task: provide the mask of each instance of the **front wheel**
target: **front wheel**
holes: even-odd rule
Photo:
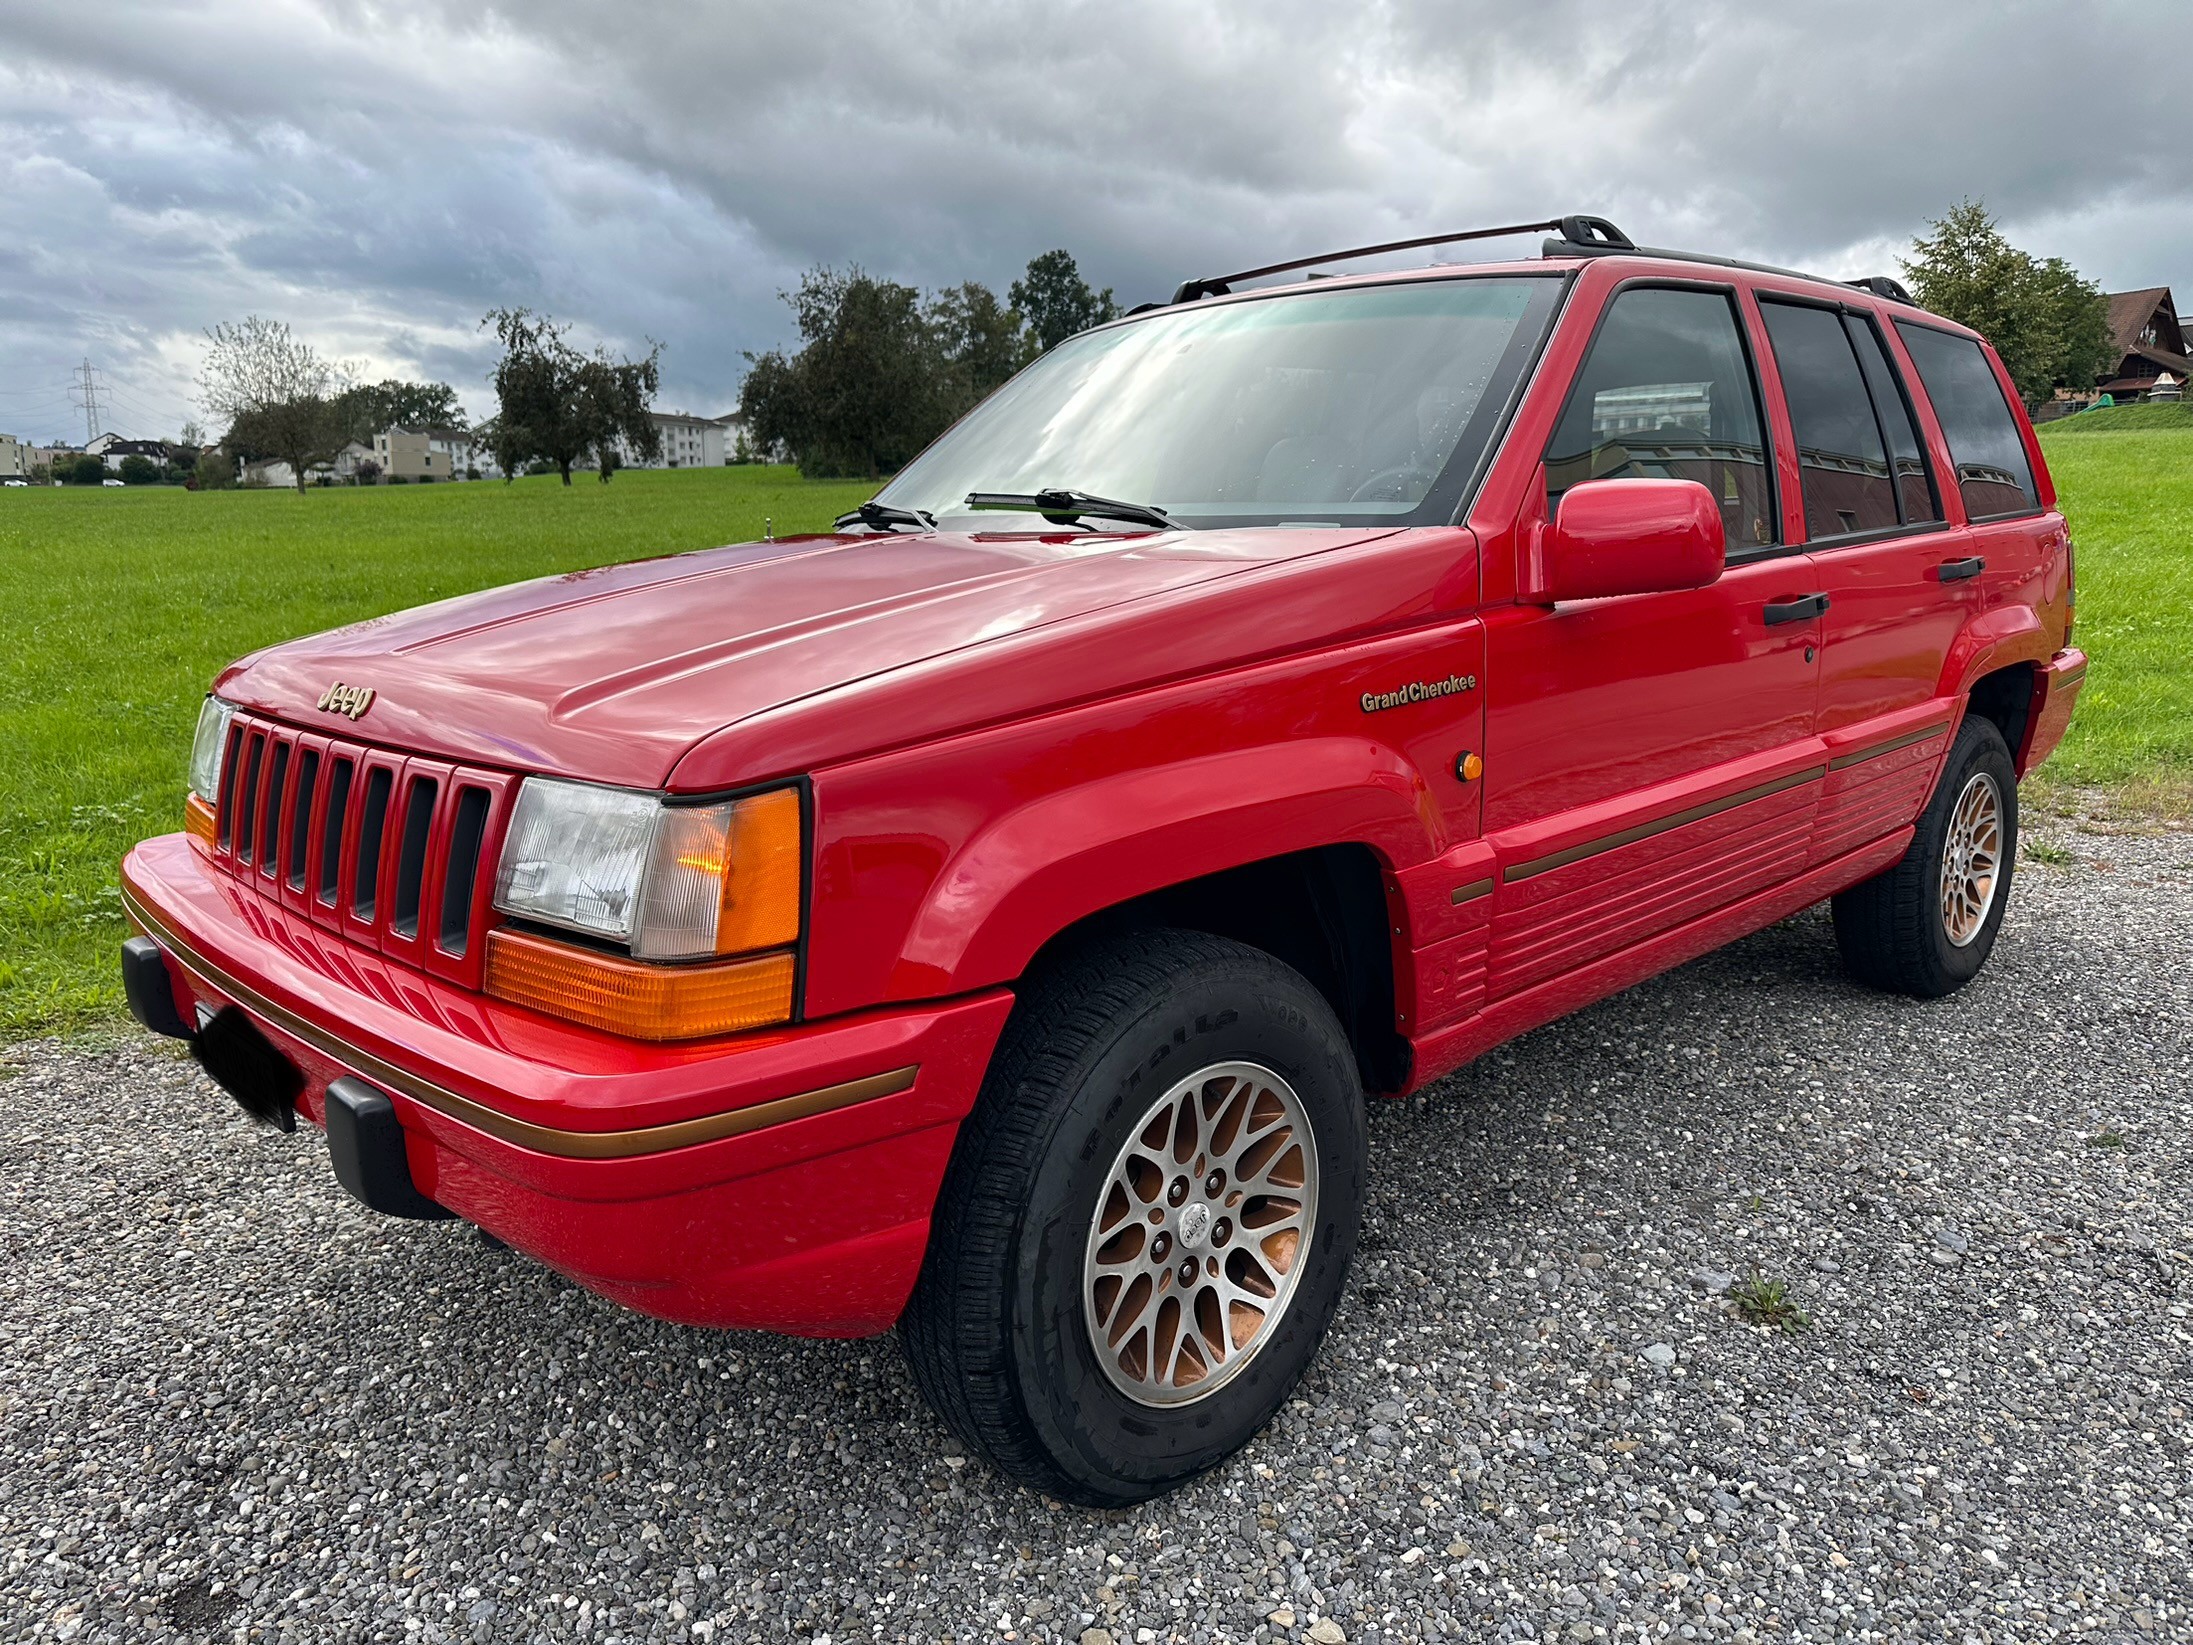
[[[1326,1001],[1305,978],[1263,952],[1203,934],[1159,930],[1105,942],[1033,983],[1021,998],[948,1170],[922,1275],[901,1327],[910,1366],[929,1401],[962,1439],[1007,1474],[1063,1500],[1113,1507],[1154,1496],[1217,1464],[1261,1430],[1314,1356],[1335,1308],[1357,1238],[1365,1154],[1363,1097],[1350,1047]]]
[[[1834,927],[1846,970],[1875,987],[1925,998],[1946,996],[1977,975],[1991,953],[2007,906],[2015,858],[2018,822],[2016,772],[2001,731],[1991,722],[1968,712],[1953,742],[1940,779],[1903,858],[1889,870],[1833,898]]]

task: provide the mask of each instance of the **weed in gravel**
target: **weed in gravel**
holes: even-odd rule
[[[2113,1129],[2106,1129],[2086,1139],[2088,1146],[2106,1149],[2122,1149],[2127,1146],[2126,1137],[2120,1132]]]
[[[2024,842],[2023,853],[2026,858],[2034,862],[2050,866],[2072,866],[2079,860],[2076,854],[2068,848],[2040,837],[2030,837]]]
[[[1741,1317],[1751,1324],[1779,1329],[1791,1335],[1810,1329],[1811,1323],[1808,1313],[1790,1298],[1786,1281],[1767,1279],[1755,1268],[1749,1277],[1740,1281],[1730,1289],[1729,1295]]]

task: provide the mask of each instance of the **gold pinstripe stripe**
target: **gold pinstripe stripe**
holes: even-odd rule
[[[126,912],[188,970],[219,991],[326,1056],[389,1089],[506,1142],[561,1158],[600,1160],[640,1157],[739,1135],[907,1090],[914,1084],[919,1065],[910,1065],[872,1076],[721,1113],[656,1126],[599,1132],[561,1129],[515,1118],[428,1081],[338,1038],[258,992],[200,954],[124,884],[122,894]]]

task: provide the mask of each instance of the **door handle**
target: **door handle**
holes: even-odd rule
[[[1825,593],[1814,593],[1784,602],[1770,602],[1764,606],[1764,621],[1769,626],[1818,618],[1830,608],[1830,597]]]
[[[1974,556],[1941,562],[1936,568],[1938,581],[1945,584],[1976,577],[1985,569],[1985,559]]]

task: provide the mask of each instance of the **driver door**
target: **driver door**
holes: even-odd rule
[[[1604,311],[1543,459],[1548,520],[1568,487],[1587,479],[1676,478],[1700,481],[1721,501],[1729,566],[1710,587],[1548,605],[1514,605],[1487,613],[1485,827],[1497,864],[1485,991],[1493,999],[1544,985],[1801,871],[1819,788],[1817,761],[1809,762],[1819,677],[1818,577],[1807,555],[1783,544],[1764,409],[1744,319],[1732,289],[1651,281],[1619,287]]]

